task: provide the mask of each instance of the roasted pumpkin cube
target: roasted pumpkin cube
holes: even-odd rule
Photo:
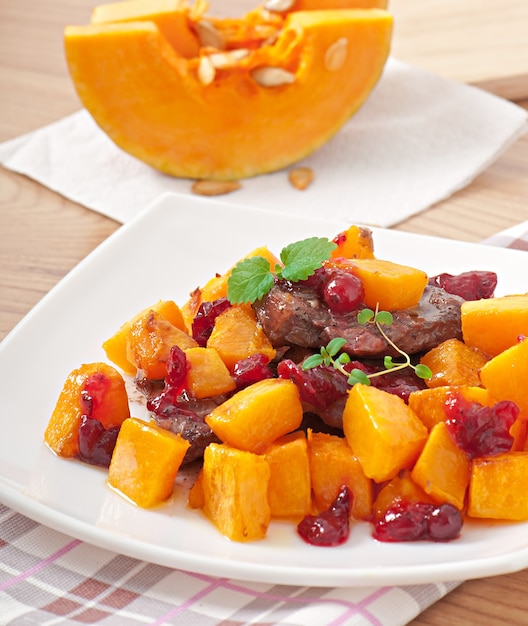
[[[215,408],[204,420],[222,441],[240,449],[262,454],[277,438],[299,428],[303,415],[303,410],[296,385],[292,381],[278,378],[270,378],[255,383],[239,391]]]
[[[216,350],[212,348],[195,347],[185,350],[185,354],[190,368],[186,378],[186,387],[192,396],[199,398],[203,398],[210,397],[231,392],[236,388],[236,384],[229,371]]]
[[[276,351],[260,325],[252,308],[245,305],[231,307],[224,311],[217,317],[211,334],[207,342],[207,347],[216,349],[231,372],[237,362],[254,354],[261,353],[267,356],[270,361],[275,357]]]
[[[435,502],[412,478],[410,470],[404,470],[388,482],[381,488],[377,495],[373,505],[373,516],[374,520],[381,519],[389,508],[398,502],[419,503],[433,503]]]
[[[519,336],[528,336],[528,294],[522,295],[513,295],[463,302],[461,309],[461,324],[464,343],[468,345],[479,349],[490,356],[496,356],[503,351],[517,343]]]
[[[344,437],[309,431],[308,436],[308,447],[314,504],[318,511],[324,511],[334,502],[343,485],[348,486],[353,495],[351,514],[355,519],[368,519],[372,512],[373,494],[373,487],[372,482],[365,474],[361,465]]]
[[[446,421],[447,417],[445,410],[445,406],[450,397],[454,393],[460,393],[463,398],[471,402],[476,402],[484,406],[491,406],[497,402],[485,388],[465,385],[446,385],[413,391],[409,396],[408,403],[409,407],[413,410],[428,429],[431,430],[435,424]]]
[[[187,503],[190,508],[195,509],[200,509],[204,507],[205,501],[203,489],[203,466],[198,473],[194,482],[188,493],[188,499]]]
[[[265,456],[270,468],[270,477],[268,495],[269,504],[272,517],[280,517],[301,518],[310,512],[311,506],[311,493],[310,470],[306,437],[304,432],[298,431],[279,438],[266,449]]]
[[[131,323],[127,338],[127,358],[137,369],[142,371],[146,378],[156,380],[164,379],[167,373],[167,363],[171,348],[176,345],[183,350],[198,346],[198,344],[188,333],[173,325],[154,310],[151,310]]]
[[[439,422],[432,429],[420,455],[412,470],[411,476],[418,485],[438,503],[450,503],[461,511],[464,506],[466,492],[469,481],[470,461],[465,452],[458,447],[449,432],[445,422]]]
[[[427,438],[428,433],[426,428],[414,412],[397,396],[368,385],[355,384],[349,393],[343,414],[343,430],[349,444],[361,464],[366,475],[379,483],[393,478],[399,471],[412,465],[418,456]]]
[[[204,502],[203,511],[224,536],[234,541],[244,542],[265,538],[271,517],[268,499],[268,492],[270,476],[270,468],[264,456],[236,449],[228,445],[211,443],[205,450],[204,457],[202,483]]]
[[[339,233],[333,238],[333,242],[337,244],[337,248],[331,253],[331,258],[336,258],[343,257],[352,259],[363,258],[374,258],[374,245],[372,231],[367,228],[355,225],[351,225],[348,229]]]
[[[457,385],[480,386],[479,371],[487,361],[488,357],[478,349],[469,347],[457,339],[453,338],[445,341],[429,351],[419,361],[431,369],[432,377],[425,381],[427,386],[431,388],[448,385]]]
[[[120,373],[113,367],[105,363],[96,362],[82,365],[69,374],[62,389],[45,431],[44,436],[45,443],[59,456],[68,457],[75,457],[79,451],[78,433],[82,415],[87,414],[92,417],[99,420],[106,429],[118,427],[130,416],[129,403],[124,381]],[[86,394],[86,401],[83,402],[83,394]]]
[[[113,488],[141,507],[148,508],[158,505],[169,498],[172,494],[177,474],[190,443],[179,435],[158,426],[152,422],[146,422],[132,417],[123,423],[117,438],[108,473],[108,484]]]
[[[526,478],[528,474],[528,452],[511,452],[492,456],[473,459],[469,487],[468,516],[478,518],[485,518],[520,521],[528,521],[528,500],[526,496]]]
[[[528,340],[523,340],[508,348],[487,362],[480,371],[480,378],[485,388],[498,400],[510,400],[516,403],[522,414],[528,418],[528,396],[526,389],[528,378]]]
[[[360,278],[364,289],[364,295],[363,300],[366,306],[375,309],[392,311],[409,308],[418,305],[428,281],[427,273],[419,269],[376,258],[350,259],[338,258],[327,261],[325,265],[329,267],[337,267],[353,274]]]
[[[151,310],[156,312],[173,325],[182,330],[186,330],[181,310],[175,302],[171,300],[161,300],[151,306],[141,311],[130,320],[124,323],[115,334],[104,342],[102,346],[109,360],[122,369],[125,373],[133,375],[136,373],[136,366],[128,360],[127,353],[127,342],[128,336],[132,323],[145,315]]]

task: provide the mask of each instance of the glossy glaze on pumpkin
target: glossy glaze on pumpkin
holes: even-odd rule
[[[158,170],[177,177],[224,179],[238,179],[281,169],[307,156],[331,138],[362,105],[378,81],[389,53],[392,25],[392,17],[382,9],[293,12],[283,18],[262,13],[265,24],[280,22],[281,26],[276,39],[246,53],[230,67],[215,69],[213,78],[208,85],[199,72],[200,58],[226,51],[201,48],[199,55],[188,58],[188,31],[185,35],[185,50],[177,51],[154,21],[145,20],[66,27],[65,50],[70,72],[81,101],[99,125],[119,147]],[[256,72],[264,67],[280,68],[293,76],[293,82],[270,87],[258,84]],[[189,13],[185,22],[192,31],[201,19]],[[258,10],[239,20],[240,29],[250,20],[257,20]],[[341,60],[329,52],[333,45],[341,48]]]

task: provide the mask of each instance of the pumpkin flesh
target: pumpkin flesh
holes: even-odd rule
[[[216,69],[213,82],[203,85],[197,68],[206,48],[197,56],[187,59],[171,45],[155,22],[142,20],[66,27],[65,47],[69,70],[81,101],[97,123],[120,148],[162,172],[181,177],[227,180],[247,177],[281,169],[307,156],[331,138],[362,105],[378,81],[389,53],[392,24],[392,17],[382,9],[293,12],[285,17],[281,31],[275,43],[251,50],[231,67]],[[261,67],[277,67],[294,74],[294,83],[263,88],[251,74]],[[347,51],[338,69],[328,70],[327,50],[342,39]]]

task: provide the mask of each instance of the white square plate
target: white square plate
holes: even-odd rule
[[[43,432],[67,374],[82,363],[106,359],[100,344],[136,312],[160,299],[172,299],[183,305],[191,291],[218,272],[223,272],[252,249],[264,244],[277,254],[285,244],[314,235],[332,237],[348,225],[261,212],[211,200],[167,195],[119,230],[73,270],[0,344],[0,498],[5,504],[35,520],[84,541],[146,561],[207,574],[261,582],[327,586],[366,586],[396,584],[415,584],[489,576],[515,571],[528,566],[528,524],[466,523],[460,539],[449,543],[384,544],[372,540],[367,523],[354,524],[347,544],[336,548],[318,548],[303,543],[290,522],[272,522],[267,539],[247,545],[227,541],[199,512],[186,509],[183,496],[177,495],[167,504],[154,510],[140,510],[106,487],[104,470],[55,457],[43,443]],[[373,228],[376,256],[420,267],[431,274],[479,269],[497,271],[500,294],[526,292],[526,253]]]

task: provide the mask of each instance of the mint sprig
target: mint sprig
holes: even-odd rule
[[[227,297],[231,304],[253,303],[268,293],[273,285],[275,277],[294,282],[305,280],[321,267],[324,261],[330,258],[332,251],[338,246],[327,238],[312,237],[290,244],[283,248],[280,254],[282,265],[278,264],[272,269],[268,260],[261,256],[249,257],[242,260],[232,269],[227,285]]]

